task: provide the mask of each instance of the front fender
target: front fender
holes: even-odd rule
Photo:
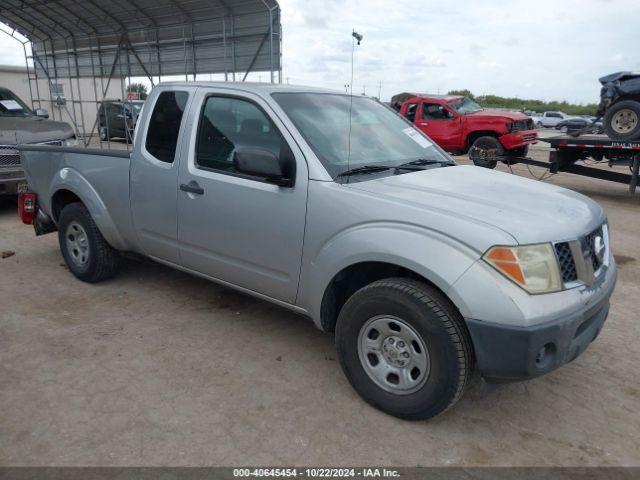
[[[78,171],[69,167],[65,167],[56,172],[52,179],[48,191],[52,193],[49,202],[49,213],[52,214],[52,200],[55,194],[61,190],[67,190],[75,194],[85,205],[106,241],[115,249],[125,251],[131,248],[119,231],[114,221],[110,215],[106,205],[89,181]]]
[[[320,313],[322,300],[326,289],[336,274],[348,267],[363,262],[381,262],[396,265],[412,271],[428,280],[446,293],[459,277],[479,258],[480,254],[469,247],[443,234],[414,225],[391,222],[365,223],[346,229],[324,242],[315,252],[308,255],[304,260],[297,303],[308,311],[317,326],[321,326]],[[467,314],[464,303],[456,304],[463,315]]]

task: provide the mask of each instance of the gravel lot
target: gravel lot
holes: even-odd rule
[[[488,387],[476,379],[461,402],[451,410],[428,422],[405,422],[376,411],[364,403],[349,386],[338,365],[331,338],[315,329],[311,322],[266,303],[147,261],[127,260],[116,279],[92,286],[75,280],[63,265],[55,234],[36,238],[31,228],[18,222],[14,200],[0,201],[0,251],[16,252],[0,262],[0,465],[424,465],[640,465],[640,324],[637,317],[640,294],[640,196],[630,197],[625,186],[561,173],[547,181],[587,194],[605,206],[611,224],[613,249],[619,266],[619,283],[612,300],[610,318],[596,342],[576,361],[547,376],[524,383]],[[544,145],[531,150],[536,158],[546,157]],[[516,165],[513,172],[529,177],[527,167]]]

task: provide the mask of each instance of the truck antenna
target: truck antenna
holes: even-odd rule
[[[358,45],[360,45],[364,35],[359,34],[354,30],[352,30],[352,41],[351,64],[351,77],[349,87],[349,97],[350,101],[349,108],[349,121],[348,144],[347,170],[351,169],[350,168],[351,139],[352,119],[353,88],[354,64],[354,55],[356,40]],[[347,176],[347,183],[349,183],[349,176]]]

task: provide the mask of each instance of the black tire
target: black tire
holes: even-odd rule
[[[58,225],[58,235],[60,247],[63,257],[70,271],[79,279],[86,282],[93,283],[110,278],[117,272],[119,265],[119,253],[106,242],[85,206],[78,202],[65,206],[60,215]],[[78,224],[84,232],[83,236],[84,244],[88,246],[84,262],[80,264],[74,249],[67,241],[74,236],[71,228],[77,228]]]
[[[613,104],[607,110],[604,116],[603,124],[605,133],[612,139],[617,140],[631,140],[640,139],[640,102],[632,100],[624,100]],[[620,129],[625,127],[619,124],[620,118],[619,113],[623,110],[627,110],[631,111],[631,118],[634,119],[633,127],[627,131],[621,132]]]
[[[102,126],[100,127],[99,128],[99,132],[100,140],[102,141],[106,141],[110,140],[111,136],[110,138],[107,128],[103,126]]]
[[[460,399],[471,376],[473,365],[473,354],[470,340],[462,317],[450,301],[438,290],[421,282],[404,278],[390,278],[377,281],[357,291],[344,305],[337,320],[335,341],[342,369],[353,387],[369,404],[393,416],[411,420],[428,419],[445,411]],[[400,394],[385,390],[372,379],[365,369],[359,355],[360,330],[374,317],[388,315],[405,321],[419,336],[426,346],[430,367],[423,384],[416,391]]]
[[[474,165],[486,168],[492,169],[496,167],[497,163],[496,157],[502,157],[504,154],[504,148],[500,143],[497,138],[490,136],[483,136],[476,139],[471,146],[469,150],[469,158],[473,161]]]

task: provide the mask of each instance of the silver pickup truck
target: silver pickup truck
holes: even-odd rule
[[[237,289],[310,317],[318,328],[333,333],[342,368],[354,388],[367,402],[390,414],[409,419],[429,418],[442,412],[459,400],[474,370],[492,381],[511,381],[539,376],[575,359],[598,336],[607,316],[617,273],[609,246],[607,218],[599,205],[584,196],[562,188],[472,166],[460,166],[422,134],[388,108],[371,99],[316,89],[265,84],[199,83],[167,83],[156,87],[145,105],[136,132],[133,152],[26,146],[20,148],[30,190],[18,203],[25,223],[33,223],[38,234],[58,230],[61,252],[71,272],[82,281],[95,282],[112,277],[118,269],[119,252],[137,252],[167,265]]]

